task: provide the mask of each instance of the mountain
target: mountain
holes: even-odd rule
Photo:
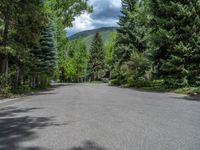
[[[88,49],[90,48],[91,43],[93,39],[94,34],[97,32],[99,32],[102,38],[103,42],[105,42],[111,40],[111,33],[116,32],[117,28],[118,27],[105,27],[96,29],[93,30],[89,30],[77,33],[69,37],[67,37],[71,40],[77,39],[79,38],[83,38],[83,39],[85,42]]]
[[[77,33],[69,37],[70,40],[81,38],[83,38],[87,37],[91,35],[93,35],[97,32],[101,33],[102,32],[115,32],[117,28],[118,27],[103,27],[101,28],[90,30],[85,31]]]

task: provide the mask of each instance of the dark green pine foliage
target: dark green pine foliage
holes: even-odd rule
[[[153,56],[155,73],[157,74],[157,76],[164,79],[166,85],[170,87],[180,87],[188,85],[187,77],[189,72],[193,78],[197,75],[200,69],[196,67],[200,65],[194,61],[199,61],[199,0],[181,0],[177,1],[171,0],[168,1],[164,0],[151,0],[151,7],[153,14],[153,19],[152,21],[156,27],[152,38],[155,48]],[[198,55],[198,58],[194,58]]]
[[[188,9],[187,14],[188,15],[187,20],[185,17],[185,22],[189,25],[184,28],[185,33],[187,33],[185,39],[185,43],[180,45],[183,49],[189,49],[189,53],[187,53],[187,58],[186,65],[189,72],[188,75],[188,82],[190,86],[200,86],[200,1],[198,0],[194,0],[190,2],[189,7],[187,6],[184,7]]]
[[[121,65],[128,60],[129,60],[131,52],[135,49],[135,46],[133,41],[135,40],[135,35],[133,29],[133,23],[134,23],[131,18],[131,12],[133,12],[137,1],[135,0],[122,0],[122,12],[121,10],[122,15],[120,18],[119,23],[118,23],[120,27],[119,28],[117,31],[117,36],[116,43],[113,55],[114,61],[115,64],[119,66]]]
[[[42,34],[41,32],[42,36],[42,37],[40,41],[41,50],[42,54],[42,64],[43,72],[47,74],[52,74],[56,67],[56,59],[57,61],[56,53],[56,49],[55,34],[54,25],[55,24],[51,23],[44,29],[43,28]]]
[[[97,32],[94,37],[93,40],[92,44],[91,45],[90,56],[89,54],[88,70],[89,78],[94,81],[97,80],[101,80],[99,79],[103,76],[104,72],[105,64],[105,59],[103,47],[103,42],[101,37],[99,33]]]
[[[47,27],[43,28],[41,32],[41,38],[38,46],[33,49],[33,55],[35,59],[35,66],[33,66],[33,72],[40,73],[48,75],[48,76],[53,74],[57,64],[56,46],[55,37],[54,24],[52,23],[50,23]]]

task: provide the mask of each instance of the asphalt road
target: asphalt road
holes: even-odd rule
[[[116,87],[110,87],[104,84],[77,84],[59,87],[17,100],[0,104],[0,150],[200,150],[200,101],[181,95],[166,93],[156,93],[139,91],[131,89],[124,89]]]

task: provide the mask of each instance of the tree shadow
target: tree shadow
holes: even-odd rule
[[[82,145],[84,146],[73,147],[67,150],[109,150],[91,141],[87,141]]]
[[[55,121],[55,117],[49,116],[51,117],[41,117],[23,116],[23,114],[42,108],[35,108],[19,109],[15,107],[6,107],[8,108],[0,109],[0,150],[46,150],[45,148],[37,147],[25,147],[21,146],[22,141],[23,142],[28,141],[38,138],[35,129],[41,130],[50,126],[56,126],[65,125],[63,124],[56,124]],[[22,115],[18,115],[21,113],[22,113]]]
[[[30,96],[45,95],[53,95],[57,93],[53,91],[56,91],[54,90],[67,86],[74,86],[75,84],[64,83],[62,84],[56,84],[52,85],[49,87],[45,89],[41,89],[40,91],[34,93],[28,94],[25,96]]]
[[[200,96],[188,96],[190,95],[186,96],[176,97],[171,97],[175,99],[180,99],[190,101],[200,102]]]

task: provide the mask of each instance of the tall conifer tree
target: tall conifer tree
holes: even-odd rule
[[[119,65],[119,66],[125,62],[130,58],[130,55],[132,51],[134,48],[134,46],[132,42],[133,38],[136,38],[132,36],[132,31],[131,26],[132,28],[131,20],[130,16],[132,11],[133,11],[136,3],[136,0],[122,0],[122,12],[121,10],[122,16],[120,17],[119,26],[120,26],[118,30],[117,31],[117,36],[115,49],[113,55],[114,53],[114,63]]]
[[[193,60],[200,61],[194,57],[199,57],[199,28],[198,30],[199,22],[199,0],[188,1],[182,0],[178,1],[168,0],[170,1],[162,0],[151,0],[151,9],[153,13],[153,22],[155,26],[155,31],[153,35],[153,42],[155,47],[154,56],[154,66],[157,76],[164,79],[166,84],[171,87],[179,87],[188,85],[187,77],[189,72],[190,76],[189,77],[191,80],[191,76],[198,78],[199,73],[199,69],[197,63]]]
[[[103,73],[105,65],[105,59],[103,47],[103,42],[101,37],[99,33],[96,33],[93,40],[91,47],[89,59],[88,66],[89,77],[93,80],[99,80],[101,77]]]

